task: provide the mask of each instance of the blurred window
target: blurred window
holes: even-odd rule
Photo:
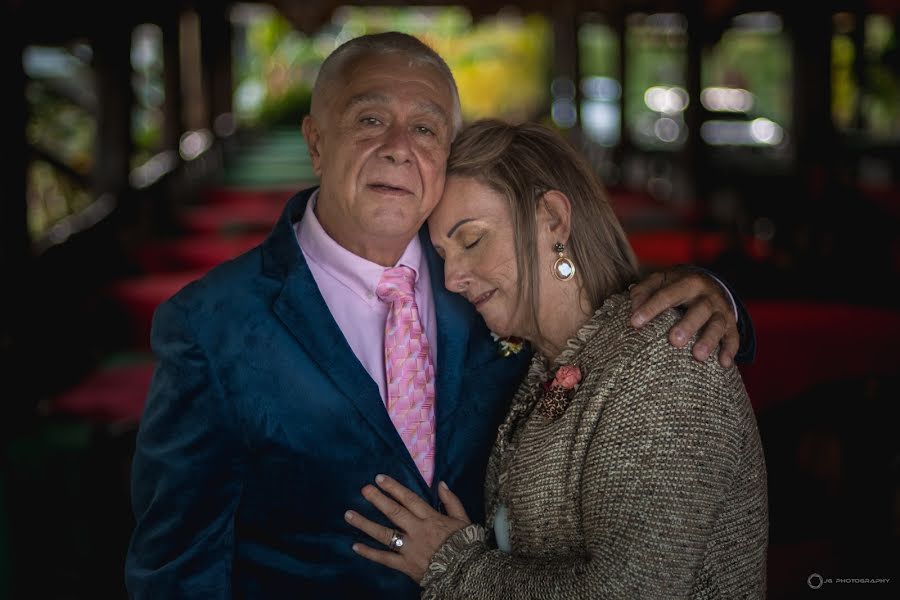
[[[77,43],[70,46],[28,46],[23,53],[23,66],[26,77],[26,97],[27,109],[26,138],[32,154],[27,173],[27,209],[29,233],[35,242],[49,237],[58,242],[68,236],[67,218],[86,208],[91,202],[89,187],[96,133],[96,101],[90,68],[91,50],[87,44]]]
[[[690,101],[686,91],[687,43],[687,20],[684,15],[675,13],[662,13],[650,14],[636,13],[629,15],[626,24],[626,84],[624,105],[626,126],[633,142],[640,148],[648,150],[678,150],[683,146],[688,134],[684,119],[684,111]]]
[[[133,152],[130,165],[133,170],[144,165],[162,149],[162,135],[164,118],[163,105],[165,99],[163,63],[163,52],[162,31],[157,25],[148,23],[137,26],[132,33],[131,58],[134,103],[132,113],[132,130]]]
[[[739,146],[783,149],[787,143],[787,132],[790,128],[792,76],[792,62],[790,41],[783,29],[781,19],[776,13],[760,12],[739,15],[733,19],[732,24],[703,58],[701,102],[705,116],[700,133],[705,142],[713,146]]]
[[[619,35],[607,23],[584,23],[579,30],[579,56],[581,75],[581,117],[582,129],[589,140],[604,147],[612,147],[618,144],[621,135],[620,124],[622,90],[619,69]]]
[[[872,141],[900,139],[900,47],[897,40],[897,32],[891,18],[882,14],[865,15],[860,21],[859,15],[848,13],[836,13],[833,18],[834,32],[832,40],[832,114],[836,127],[841,130],[861,132]]]

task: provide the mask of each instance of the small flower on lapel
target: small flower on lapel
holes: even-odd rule
[[[505,337],[501,337],[491,331],[491,335],[494,341],[498,343],[498,351],[502,356],[507,357],[513,354],[519,353],[524,347],[525,341],[521,338],[511,336]]]
[[[579,367],[575,365],[562,365],[556,371],[552,380],[543,383],[543,393],[538,407],[540,414],[549,420],[556,420],[562,415],[569,405],[572,396],[577,388],[582,376]]]

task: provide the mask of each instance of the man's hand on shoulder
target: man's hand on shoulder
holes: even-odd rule
[[[651,274],[630,288],[632,311],[631,324],[639,328],[667,309],[679,307],[685,311],[669,332],[669,340],[672,345],[681,348],[696,334],[700,334],[692,350],[693,357],[701,361],[706,360],[719,344],[718,362],[724,367],[730,367],[739,348],[740,337],[732,301],[728,291],[720,281],[703,271],[687,266],[679,266],[668,270]]]

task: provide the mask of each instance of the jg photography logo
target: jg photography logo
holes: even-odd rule
[[[891,583],[891,578],[865,578],[825,577],[818,573],[812,573],[807,579],[807,584],[811,589],[816,590],[823,588],[823,586],[840,585],[886,585]]]

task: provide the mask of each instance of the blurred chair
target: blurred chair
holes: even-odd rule
[[[758,350],[754,363],[740,367],[746,386],[757,412],[762,412],[771,406],[798,396],[818,384],[871,375],[900,375],[900,311],[870,306],[795,300],[777,301],[751,300],[745,302],[757,332]]]
[[[268,234],[261,232],[252,232],[235,235],[199,234],[167,240],[148,242],[135,250],[135,260],[142,270],[149,273],[163,273],[167,272],[208,270],[223,262],[232,259],[262,243]]]
[[[133,349],[149,350],[150,330],[153,314],[158,306],[190,283],[205,275],[206,269],[168,273],[154,273],[113,282],[107,289],[107,297],[111,307],[126,329],[124,336]]]
[[[71,388],[56,396],[46,408],[46,412],[56,416],[75,417],[84,421],[122,426],[138,423],[143,410],[145,400],[156,362],[149,355],[129,362],[102,365]]]
[[[900,310],[820,301],[747,300],[746,304],[757,332],[758,346],[756,361],[740,368],[759,422],[768,471],[770,512],[769,599],[791,599],[810,592],[806,579],[815,572],[826,577],[855,577],[861,570],[871,574],[865,577],[890,577],[890,566],[897,557],[900,518],[895,507],[900,506],[900,441],[896,429],[900,391]]]

